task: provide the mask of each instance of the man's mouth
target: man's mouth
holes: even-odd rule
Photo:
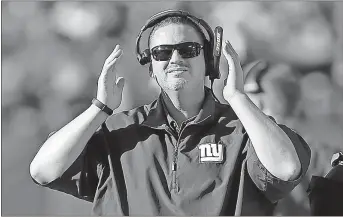
[[[179,72],[188,71],[188,68],[186,67],[174,67],[169,69],[168,68],[167,73]]]

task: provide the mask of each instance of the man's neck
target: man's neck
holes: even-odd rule
[[[190,90],[184,89],[177,91],[173,91],[169,90],[162,92],[163,98],[167,109],[170,116],[180,125],[184,121],[192,117],[196,116],[199,112],[205,98],[205,87],[200,88]]]

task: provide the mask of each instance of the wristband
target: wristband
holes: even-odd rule
[[[93,104],[98,107],[102,111],[111,116],[113,114],[113,110],[109,108],[109,107],[98,100],[99,99],[93,98],[92,103]]]

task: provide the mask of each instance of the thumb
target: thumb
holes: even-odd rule
[[[125,83],[125,79],[122,77],[118,77],[116,83],[117,89],[118,87],[120,91],[122,91]]]

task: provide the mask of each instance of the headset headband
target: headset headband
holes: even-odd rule
[[[138,61],[143,65],[141,60],[142,58],[142,54],[140,48],[140,39],[142,35],[145,30],[154,26],[158,23],[165,19],[169,17],[174,17],[178,16],[183,17],[190,19],[194,22],[200,27],[201,26],[205,29],[208,35],[209,39],[210,40],[205,39],[209,42],[210,46],[210,50],[213,50],[214,44],[214,35],[212,30],[210,26],[203,20],[196,17],[192,15],[187,12],[179,10],[167,10],[158,13],[152,16],[141,29],[139,34],[136,39],[136,53]]]

